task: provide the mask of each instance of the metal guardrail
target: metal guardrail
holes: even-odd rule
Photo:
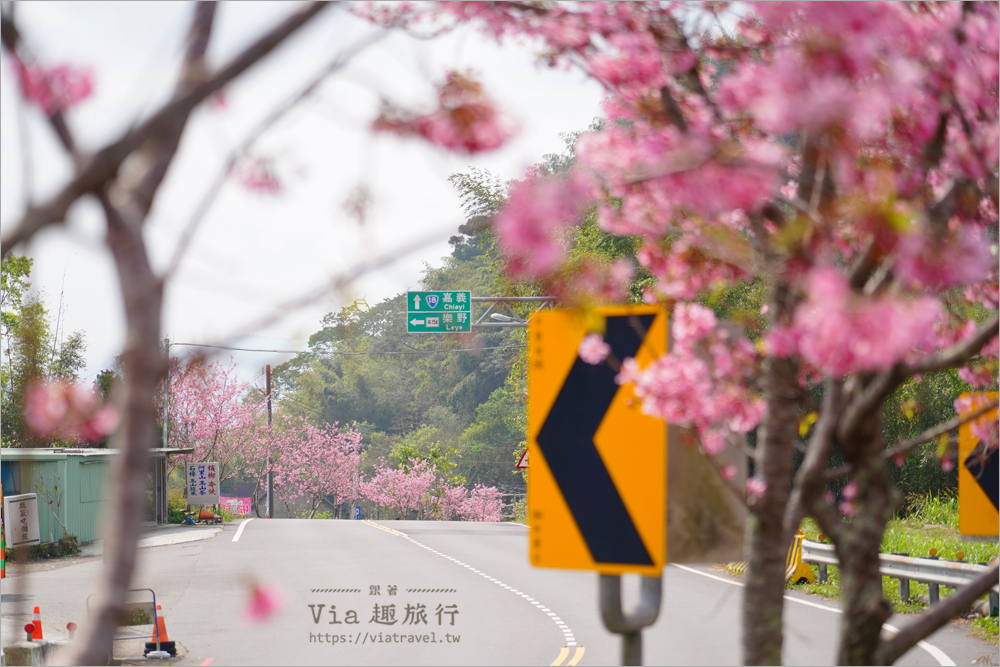
[[[939,598],[939,586],[958,587],[971,582],[988,568],[983,565],[893,554],[880,554],[880,574],[900,580],[900,598],[909,599],[909,581],[926,582],[929,586],[929,602],[936,603]],[[839,566],[834,546],[825,543],[808,540],[802,540],[802,561],[819,564],[819,581],[826,581],[826,567],[830,565]],[[990,591],[990,608],[996,608],[1000,588],[999,584]]]

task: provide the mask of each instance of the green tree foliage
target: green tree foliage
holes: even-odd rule
[[[0,359],[3,419],[0,434],[4,447],[43,444],[34,441],[24,428],[23,407],[25,392],[31,380],[56,377],[66,380],[75,380],[85,365],[84,356],[86,345],[83,332],[74,332],[61,341],[55,341],[47,310],[37,293],[31,290],[30,274],[33,262],[31,258],[9,255],[0,265],[0,339],[3,343]]]

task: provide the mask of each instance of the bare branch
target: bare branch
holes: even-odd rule
[[[988,319],[984,321],[971,337],[938,354],[928,357],[909,366],[905,371],[910,375],[936,371],[957,366],[973,358],[989,340],[1000,333],[1000,314],[994,312]]]
[[[146,219],[155,195],[174,157],[191,110],[187,109],[177,113],[168,124],[155,134],[136,151],[135,158],[130,161],[111,188],[110,195],[117,208],[130,211],[132,218],[138,222]],[[202,80],[205,68],[204,58],[211,32],[216,7],[215,3],[200,2],[195,5],[195,18],[189,31],[184,59],[175,89],[175,98],[181,97],[193,88]]]
[[[305,6],[250,46],[217,72],[194,86],[186,94],[175,98],[135,128],[131,129],[122,137],[90,157],[83,159],[75,177],[62,190],[43,205],[29,208],[15,225],[12,232],[4,236],[0,245],[0,255],[5,256],[17,245],[27,240],[45,226],[62,221],[71,205],[84,194],[98,192],[117,172],[124,160],[150,138],[172,125],[178,117],[186,116],[192,109],[218,90],[236,78],[273,50],[292,34],[332,3],[314,2]]]
[[[837,423],[839,422],[843,400],[843,379],[827,381],[827,386],[819,419],[810,438],[805,457],[799,469],[785,513],[785,530],[789,541],[808,511],[816,515],[825,531],[836,539],[841,531],[841,523],[833,509],[823,498],[825,482],[823,474],[829,459],[835,440]]]
[[[875,653],[875,664],[890,665],[919,642],[932,634],[966,609],[970,604],[997,584],[1000,564],[995,563],[970,583],[957,589],[953,594],[943,599],[930,610],[918,616],[916,620],[904,627],[890,639],[881,641]]]
[[[22,54],[23,49],[21,45],[20,33],[16,26],[13,16],[13,4],[9,2],[9,6],[0,15],[0,41],[5,49],[10,53],[20,67],[24,67],[25,59]],[[71,133],[61,110],[57,107],[52,113],[48,115],[48,119],[61,143],[74,158],[78,157],[75,141]]]
[[[273,312],[235,331],[221,342],[230,342],[248,334],[256,333],[265,328],[281,321],[294,312],[333,294],[343,291],[353,282],[363,275],[392,264],[415,251],[441,241],[448,234],[443,232],[435,232],[421,237],[412,242],[391,248],[370,259],[358,263],[328,283],[323,284],[280,306]]]
[[[900,363],[887,370],[878,373],[872,381],[857,397],[845,412],[838,434],[841,440],[846,440],[857,426],[874,411],[878,409],[886,398],[904,381],[912,375],[937,371],[957,366],[974,357],[991,338],[997,335],[1000,324],[1000,314],[994,312],[976,331],[971,337],[942,352],[927,357],[911,365]]]
[[[973,420],[990,411],[997,408],[998,402],[994,401],[984,407],[966,415],[959,416],[925,431],[917,437],[902,442],[886,450],[880,456],[885,461],[891,460],[897,456],[903,456],[909,453],[915,448],[957,428],[963,424]],[[825,476],[825,480],[828,481],[844,477],[850,474],[854,469],[850,466],[843,466],[836,469],[828,471]]]
[[[339,55],[318,72],[305,86],[277,107],[259,124],[244,139],[237,147],[230,152],[224,164],[209,187],[182,233],[180,240],[164,275],[168,278],[176,272],[183,258],[206,214],[216,200],[230,172],[238,159],[247,154],[257,140],[286,114],[315,92],[323,81],[346,64],[361,51],[387,36],[387,31],[374,35],[347,52]]]

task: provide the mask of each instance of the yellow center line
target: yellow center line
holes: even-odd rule
[[[573,658],[566,664],[570,667],[575,667],[580,661],[583,657],[585,651],[585,647],[581,646],[577,646],[575,650]]]
[[[408,535],[399,531],[380,525],[372,521],[368,520],[364,520],[360,522],[372,527],[376,528],[400,537],[408,537]]]
[[[557,657],[551,665],[553,667],[559,667],[569,654],[569,647],[563,646],[560,651]]]

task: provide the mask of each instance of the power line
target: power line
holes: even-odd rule
[[[318,352],[270,349],[257,349],[208,344],[188,343],[176,343],[172,342],[170,346],[190,346],[237,351],[294,354],[313,355],[320,356],[331,355],[354,356],[403,355],[413,355],[458,352],[478,352],[484,350],[524,349],[527,345],[491,346],[472,348],[441,349],[431,350],[351,352],[341,351]]]

